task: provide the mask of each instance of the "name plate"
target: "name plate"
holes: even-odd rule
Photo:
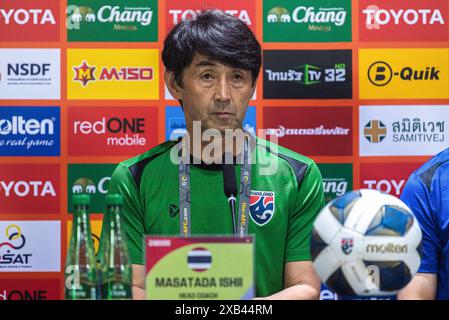
[[[245,300],[254,298],[254,245],[253,238],[249,236],[241,238],[232,236],[202,237],[192,237],[188,238],[176,237],[147,236],[145,240],[146,260],[145,266],[146,274],[146,298],[150,300],[192,300],[196,299],[219,300]]]

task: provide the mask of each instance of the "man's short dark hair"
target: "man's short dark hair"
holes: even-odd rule
[[[162,54],[162,59],[167,71],[174,72],[175,81],[182,86],[182,75],[183,69],[190,65],[196,52],[213,60],[234,68],[238,68],[251,71],[253,86],[258,76],[261,64],[261,48],[259,43],[252,32],[245,23],[238,19],[219,10],[208,10],[199,13],[195,20],[184,21],[176,25],[167,36],[164,42],[164,48]]]

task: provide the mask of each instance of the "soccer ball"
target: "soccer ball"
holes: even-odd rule
[[[311,252],[314,265],[317,272],[323,283],[338,294],[347,295],[371,296],[392,295],[405,286],[416,272],[420,264],[421,258],[421,242],[422,234],[417,220],[410,209],[399,199],[391,195],[374,190],[363,189],[349,192],[333,200],[324,207],[315,220],[311,240]]]

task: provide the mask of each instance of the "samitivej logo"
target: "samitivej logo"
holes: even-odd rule
[[[367,123],[364,128],[364,135],[367,140],[371,143],[378,143],[382,142],[385,138],[387,134],[387,129],[385,125],[382,121],[378,120],[372,120]]]
[[[360,106],[359,118],[360,156],[387,156],[432,155],[437,153],[447,147],[447,142],[449,138],[449,133],[446,119],[449,119],[449,106],[445,105],[393,105],[389,106]]]

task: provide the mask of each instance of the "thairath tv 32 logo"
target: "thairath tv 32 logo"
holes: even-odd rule
[[[96,66],[89,66],[84,59],[83,62],[80,66],[73,66],[74,74],[75,74],[73,80],[81,82],[82,86],[86,87],[90,81],[94,82],[98,80],[98,81],[144,81],[153,80],[154,76],[153,67],[120,67],[122,68],[112,67],[109,68],[105,67],[101,68],[99,74],[98,79],[95,76]]]

